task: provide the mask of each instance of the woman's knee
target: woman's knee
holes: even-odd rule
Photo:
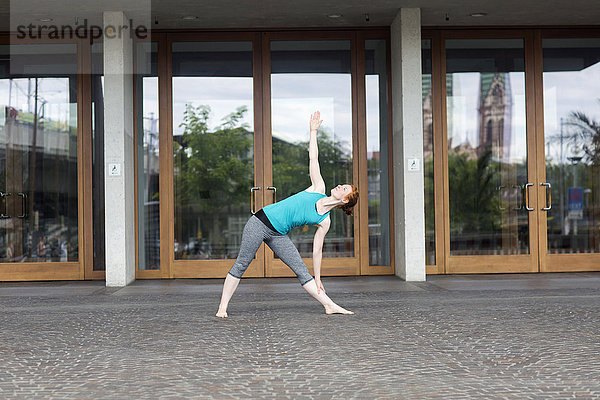
[[[242,276],[248,267],[249,264],[247,264],[236,261],[231,268],[228,273],[234,277],[240,279],[242,278]]]

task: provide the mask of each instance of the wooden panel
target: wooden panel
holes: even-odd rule
[[[449,215],[446,211],[445,193],[447,193],[447,155],[448,147],[447,143],[445,101],[446,103],[445,74],[445,54],[440,34],[436,33],[431,39],[432,65],[432,97],[433,131],[434,173],[434,205],[435,213],[434,217],[435,233],[435,253],[436,263],[435,268],[426,269],[426,274],[429,271],[435,271],[435,273],[444,273],[445,271],[448,254],[446,254],[445,227],[445,216]],[[436,156],[441,154],[442,157]]]
[[[481,255],[479,256],[451,256],[448,260],[448,264],[447,273],[516,273],[537,272],[537,265],[531,261],[535,258],[530,255],[500,256],[493,256]]]
[[[209,260],[205,261],[189,260],[174,260],[172,266],[172,278],[224,278],[234,263],[234,260]],[[242,277],[264,277],[264,272],[263,264],[262,260],[254,259]]]
[[[136,279],[162,279],[162,272],[159,270],[137,270],[136,273]]]
[[[80,280],[80,262],[53,262],[51,263],[6,263],[1,265],[0,281],[29,281],[52,280]]]
[[[429,275],[441,274],[444,272],[442,271],[441,271],[439,266],[437,265],[427,265],[426,268],[426,274]]]
[[[533,111],[534,123],[530,128],[535,131],[536,140],[537,164],[537,181],[533,181],[535,188],[538,188],[536,199],[538,204],[545,204],[545,190],[539,190],[538,182],[545,182],[545,159],[544,136],[543,84],[542,78],[543,72],[542,58],[541,37],[540,32],[533,33],[533,48],[530,57],[532,60],[532,73],[533,95],[534,99],[527,99],[528,107],[533,100]],[[537,227],[538,249],[539,258],[538,261],[538,270],[541,272],[547,272],[546,260],[547,248],[547,213],[537,208],[539,215]],[[528,120],[530,115],[528,113]]]
[[[321,276],[338,276],[342,275],[346,276],[357,275],[356,271],[360,266],[360,261],[356,258],[323,258],[321,266]],[[280,259],[274,259],[271,271],[270,272],[270,276],[275,277],[294,277],[296,276],[289,267],[283,263]],[[312,263],[312,258],[303,258],[303,260],[307,266],[311,274],[314,276],[313,264]]]
[[[93,166],[92,159],[92,124],[91,105],[92,101],[91,84],[91,44],[85,40],[80,40],[78,44],[78,58],[79,62],[78,73],[78,130],[77,147],[78,155],[77,159],[78,171],[78,230],[80,270],[79,279],[91,279],[93,272],[93,195],[92,191],[93,183],[92,170]],[[105,165],[102,159],[101,165]]]
[[[266,185],[265,165],[264,122],[263,108],[264,96],[263,92],[264,88],[263,83],[263,58],[262,53],[263,45],[263,41],[261,33],[256,33],[252,35],[253,63],[253,84],[254,124],[254,186],[262,188],[255,195],[255,211],[261,209],[264,205],[266,200],[266,196],[271,195],[264,189],[272,184]],[[265,258],[266,246],[263,242],[260,246],[255,256],[255,261],[249,266],[249,270],[253,268],[254,262],[258,264],[256,272],[246,272],[244,276],[253,273],[258,277],[265,277]]]
[[[160,271],[163,278],[172,277],[171,268],[174,252],[173,199],[172,120],[171,111],[172,103],[171,60],[171,46],[166,35],[160,35],[158,39],[159,108],[159,174],[160,244]]]
[[[542,187],[538,185],[539,180],[538,173],[538,160],[544,164],[543,148],[541,154],[539,151],[539,135],[537,135],[537,115],[535,99],[536,90],[535,85],[535,69],[534,46],[534,38],[532,32],[525,32],[525,71],[526,117],[527,147],[528,181],[534,184],[530,189],[531,193],[529,197],[532,202],[531,206],[536,210],[529,212],[529,230],[530,246],[529,250],[532,257],[532,264],[531,269],[534,273],[539,271],[539,237],[538,232],[540,205],[542,203],[539,198]]]
[[[359,140],[358,129],[358,111],[359,107],[358,92],[357,86],[359,81],[357,66],[358,62],[357,57],[357,52],[356,35],[352,33],[351,40],[351,91],[352,113],[352,130],[353,184],[359,187],[360,183],[359,168],[361,161],[361,156],[363,152],[365,157],[364,161],[364,167],[362,173],[366,173],[366,138],[364,134]],[[363,219],[368,219],[368,213],[361,213],[362,208],[360,206],[353,209],[354,252],[354,258],[358,263],[347,264],[343,265],[346,269],[353,265],[352,275],[360,275],[360,261],[361,255],[368,260],[368,253],[361,253],[360,243],[361,241],[361,231],[360,226],[361,214]],[[365,110],[364,98],[360,103],[361,109]],[[368,230],[364,236],[368,243]],[[364,74],[361,80],[364,89]],[[364,197],[365,188],[364,186],[362,192]],[[329,260],[334,264],[336,259]],[[363,119],[367,118],[363,113]],[[361,192],[359,191],[359,197]]]
[[[356,71],[357,78],[353,85],[353,93],[356,101],[353,101],[353,107],[355,103],[357,116],[356,121],[356,127],[358,147],[357,151],[358,155],[356,158],[358,166],[359,175],[355,179],[355,183],[358,179],[359,196],[359,200],[355,209],[359,215],[359,219],[358,226],[364,240],[359,241],[360,275],[367,275],[370,267],[369,252],[368,201],[368,176],[367,153],[367,141],[366,137],[367,133],[366,118],[366,88],[365,39],[363,33],[358,33],[356,40]]]
[[[443,181],[436,186],[436,192],[441,188],[441,194],[443,198],[441,213],[442,213],[442,229],[443,234],[442,259],[438,259],[439,253],[436,253],[436,264],[442,263],[442,268],[443,273],[450,273],[449,263],[450,251],[449,201],[448,155],[447,107],[446,68],[445,35],[441,31],[436,39],[439,44],[437,50],[438,62],[434,64],[439,71],[439,82],[437,82],[438,91],[440,98],[438,102],[438,113],[439,120],[437,127],[441,133],[437,135],[439,146],[440,152],[436,158],[441,158],[442,166],[441,174],[439,178]],[[437,208],[438,204],[436,198],[436,214],[439,212]],[[436,226],[436,241],[439,229]],[[434,121],[434,130],[436,125]],[[436,224],[438,220],[436,217]]]
[[[545,265],[544,272],[564,272],[587,271],[600,271],[600,254],[596,253],[582,253],[578,254],[550,254],[545,257]]]

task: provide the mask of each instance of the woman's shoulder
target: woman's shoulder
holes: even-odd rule
[[[311,186],[305,189],[304,192],[311,193],[315,193],[325,195],[325,187],[319,187],[311,185]]]

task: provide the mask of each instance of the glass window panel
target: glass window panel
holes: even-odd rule
[[[522,206],[522,187],[527,181],[527,138],[526,134],[524,52],[523,39],[454,39],[446,41],[446,65],[449,197],[450,237],[450,255],[466,255],[529,254],[529,236],[528,213]]]
[[[92,104],[92,189],[93,197],[92,202],[93,206],[93,270],[105,270],[105,223],[104,206],[105,202],[104,189],[104,89],[103,62],[103,42],[92,43],[91,50],[91,59],[92,67],[91,82]]]
[[[426,265],[436,265],[435,242],[435,208],[434,185],[433,130],[433,111],[432,106],[433,102],[432,91],[432,62],[431,39],[422,40],[422,99],[424,150],[423,149],[424,165],[424,191],[425,213],[425,235],[426,257]]]
[[[231,259],[237,257],[243,228],[248,218],[250,189],[254,182],[254,155],[252,42],[175,42],[172,46],[173,135],[175,218],[175,259]]]
[[[389,180],[388,133],[389,129],[388,112],[387,43],[385,39],[365,40],[365,58],[366,116],[367,138],[368,198],[369,255],[369,265],[390,265],[390,219]]]
[[[78,261],[78,205],[77,122],[77,44],[27,44],[23,45],[0,45],[0,212],[3,216],[0,220],[0,263]]]
[[[311,185],[308,164],[309,119],[312,112],[320,110],[323,121],[318,134],[319,160],[327,194],[335,185],[353,182],[351,82],[351,56],[349,40],[326,40],[322,41],[271,41],[271,98],[273,182],[280,200],[303,190]],[[323,257],[354,257],[354,240],[353,217],[347,216],[341,211],[335,210],[330,214],[331,226],[323,246]],[[289,235],[303,257],[312,257],[312,245],[316,226],[294,228]]]
[[[138,219],[138,270],[160,270],[160,222],[159,179],[159,108],[158,85],[158,44],[154,42],[141,42],[137,44],[136,54],[137,124],[137,175],[138,195],[137,199]]]
[[[547,230],[548,250],[549,254],[572,253],[600,253],[600,38],[543,39],[544,127],[546,158],[546,179],[552,186],[552,207],[547,213]]]

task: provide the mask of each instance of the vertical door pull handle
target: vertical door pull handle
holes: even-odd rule
[[[254,208],[255,201],[254,196],[255,198],[254,192],[257,191],[261,189],[260,187],[252,187],[250,190],[251,193],[250,198],[250,211],[254,216],[255,212]]]
[[[552,206],[551,193],[551,184],[547,182],[544,182],[540,183],[540,186],[545,186],[546,188],[546,207],[541,208],[541,210],[547,211],[551,210]]]
[[[273,192],[273,203],[276,203],[277,201],[276,195],[277,191],[276,187],[272,186],[267,187],[267,190],[272,190]]]
[[[532,183],[527,183],[523,186],[524,192],[524,199],[525,209],[528,211],[533,211],[534,209],[533,207],[529,207],[529,193],[528,188],[534,186],[534,184]]]
[[[7,202],[6,197],[10,196],[13,194],[9,193],[0,192],[0,203],[1,201],[4,205],[4,210],[2,211],[0,211],[0,219],[5,219],[10,218],[10,215],[5,214],[7,211]]]
[[[524,199],[522,195],[522,186],[518,185],[513,185],[512,188],[515,189],[519,189],[516,191],[517,195],[517,202],[518,206],[513,208],[513,211],[519,211],[523,209],[524,203]],[[521,193],[521,197],[519,200],[519,191]]]
[[[507,209],[504,207],[502,207],[502,190],[503,188],[504,190],[505,186],[501,185],[497,187],[498,195],[498,207],[500,211],[504,211]]]
[[[27,198],[27,194],[21,192],[16,195],[23,197],[22,198],[22,215],[18,215],[17,218],[26,218],[27,216],[27,204],[26,200]]]

